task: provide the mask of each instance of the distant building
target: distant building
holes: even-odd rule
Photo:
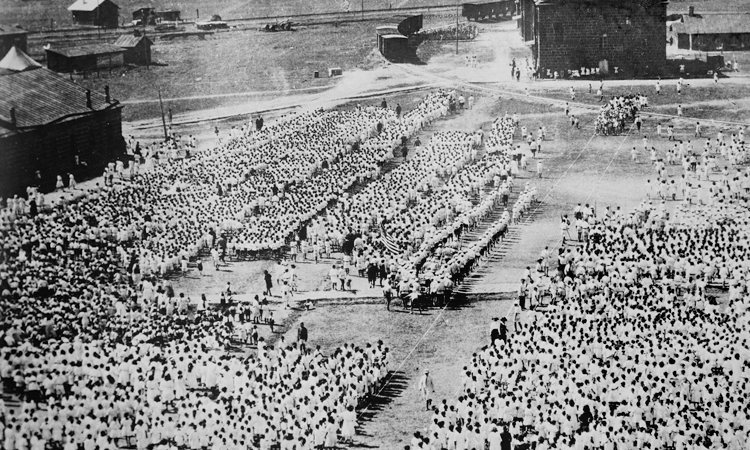
[[[155,8],[147,7],[142,7],[132,12],[132,17],[134,22],[138,21],[141,24],[153,25],[155,22]]]
[[[125,145],[121,128],[121,105],[110,97],[107,87],[104,93],[92,92],[47,69],[43,68],[17,49],[12,58],[5,57],[0,63],[0,67],[13,67],[0,69],[0,159],[0,197],[23,193],[26,186],[39,184],[46,190],[53,189],[58,174],[66,178],[70,172],[80,180],[92,175],[99,175],[106,164],[124,153]]]
[[[153,43],[148,37],[144,36],[136,29],[133,34],[121,35],[113,44],[124,49],[124,64],[148,65],[151,64],[151,47]]]
[[[10,49],[14,46],[23,52],[27,52],[27,40],[28,32],[18,27],[13,27],[0,25],[0,57],[6,55]]]
[[[119,7],[110,0],[78,0],[67,9],[72,13],[74,23],[82,25],[93,25],[111,28],[117,28],[119,24]]]
[[[750,14],[714,14],[696,15],[691,9],[691,14],[683,15],[681,21],[672,25],[672,32],[677,35],[678,49],[705,51],[727,51],[750,50]]]
[[[157,11],[156,14],[158,21],[165,22],[177,22],[181,20],[180,15],[180,11],[176,10],[170,10],[166,11]]]
[[[537,67],[542,78],[556,71],[562,74],[574,70],[598,68],[604,74],[618,73],[628,77],[653,76],[663,73],[666,63],[666,13],[667,1],[661,0],[523,0],[521,6],[521,34],[525,39],[534,41],[532,48]]]
[[[74,72],[89,72],[123,66],[125,49],[116,45],[106,44],[94,44],[90,45],[61,48],[52,48],[46,49],[47,59],[47,65],[50,70],[67,73]]]

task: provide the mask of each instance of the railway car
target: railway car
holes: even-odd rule
[[[477,21],[487,19],[504,17],[513,13],[514,3],[512,0],[503,1],[484,3],[464,3],[462,6],[462,16],[468,19]]]
[[[229,28],[227,21],[215,20],[211,20],[213,21],[209,21],[195,22],[196,29],[204,30],[225,29]]]
[[[405,36],[409,36],[416,33],[422,29],[423,23],[423,15],[415,15],[409,16],[404,19],[399,23],[398,28],[399,33]]]
[[[411,54],[407,37],[399,34],[378,35],[378,47],[380,51],[388,60],[396,62],[402,62],[407,60]]]

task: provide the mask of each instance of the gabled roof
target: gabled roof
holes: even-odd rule
[[[7,35],[26,34],[29,32],[17,26],[16,27],[4,25],[0,25],[0,35]]]
[[[0,69],[4,69],[15,72],[20,72],[40,68],[43,66],[28,56],[14,45],[0,62]]]
[[[119,9],[119,7],[110,0],[77,0],[75,3],[68,7],[68,11],[93,11],[103,3],[109,3]]]
[[[150,45],[155,44],[146,36],[136,36],[132,35],[120,35],[113,45],[120,47],[127,48],[131,48],[135,47],[139,44],[141,40],[146,39]]]
[[[672,29],[678,33],[693,34],[718,34],[741,33],[750,33],[750,14],[734,13],[736,14],[706,14],[699,16],[682,15],[682,23],[675,23]]]
[[[110,44],[93,44],[91,45],[87,45],[72,47],[54,48],[50,48],[45,51],[58,54],[68,57],[76,57],[90,55],[98,55],[124,52],[124,48]]]
[[[91,91],[92,110],[86,107],[86,89],[79,85],[45,68],[15,73],[0,77],[0,119],[6,122],[10,122],[10,109],[15,106],[17,124],[18,128],[39,126],[62,120],[69,117],[119,107],[116,100],[109,104],[105,102],[105,97],[102,93]],[[13,131],[0,127],[0,135],[6,134]]]

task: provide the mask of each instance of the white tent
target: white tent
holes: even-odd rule
[[[20,50],[14,45],[8,52],[2,60],[0,60],[0,69],[4,69],[12,71],[19,72],[43,67],[37,62]]]

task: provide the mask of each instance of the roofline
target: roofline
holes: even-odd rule
[[[84,112],[74,113],[59,117],[52,121],[41,124],[28,126],[17,126],[13,129],[8,129],[9,133],[4,134],[0,131],[0,137],[14,133],[32,131],[41,127],[53,125],[63,122],[69,119],[76,118],[93,113],[104,112],[116,109],[122,109],[124,106],[117,100],[113,100],[108,106],[102,109],[93,110]]]
[[[50,52],[61,55],[67,57],[76,57],[87,56],[104,55],[112,53],[120,53],[126,51],[121,46],[115,46],[119,48],[109,51],[97,53],[86,53],[81,55],[71,56],[65,54],[55,50],[51,48],[49,49],[45,49],[46,52]],[[113,45],[115,44],[110,44]]]

